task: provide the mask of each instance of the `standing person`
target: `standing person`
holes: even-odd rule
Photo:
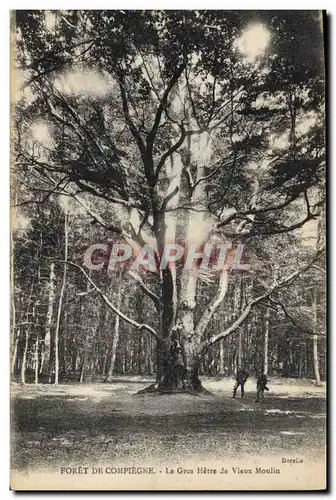
[[[256,402],[263,402],[264,400],[264,392],[265,390],[269,391],[269,389],[267,386],[267,376],[263,373],[261,372],[257,380],[257,395]]]
[[[240,385],[241,388],[241,398],[245,397],[244,396],[244,386],[248,377],[248,373],[243,369],[238,369],[236,377],[236,382],[233,391],[233,398],[235,398],[237,390]]]

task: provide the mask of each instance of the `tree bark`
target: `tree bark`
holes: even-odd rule
[[[16,319],[15,317],[16,315],[14,299],[14,287],[12,284],[12,289],[11,294],[12,292],[11,305],[11,359],[11,374],[14,375],[15,366],[17,353],[17,349],[19,338],[16,332]],[[13,267],[12,269],[12,274],[13,272]]]
[[[66,265],[63,269],[62,281],[59,300],[58,306],[56,326],[55,329],[55,377],[54,384],[58,386],[59,380],[59,333],[61,316],[62,310],[62,306],[66,282],[67,270]],[[65,240],[64,245],[64,260],[67,261],[68,259],[68,217],[69,219],[68,210],[68,202],[66,199],[66,205],[64,219],[64,236]]]
[[[116,355],[117,348],[119,340],[119,334],[120,316],[116,313],[114,331],[111,348],[110,362],[108,372],[106,377],[105,382],[109,382],[111,380],[113,373],[115,363]],[[121,305],[122,299],[122,272],[120,272],[119,277],[119,281],[117,295],[117,307],[119,310]]]
[[[25,338],[25,343],[22,360],[21,371],[21,383],[24,384],[26,383],[26,370],[27,354],[28,350],[29,334],[29,329],[27,326]]]
[[[54,331],[52,331],[52,323],[54,306],[55,298],[55,278],[54,263],[52,262],[50,266],[49,286],[48,297],[48,306],[46,318],[45,337],[43,350],[46,350],[49,346],[49,383],[53,382],[52,381],[52,376],[54,364],[54,345],[55,347]]]
[[[34,381],[36,385],[37,384],[39,383],[39,335],[37,334],[35,346],[35,377]]]
[[[313,312],[313,326],[314,330],[313,341],[313,361],[315,378],[317,386],[321,386],[320,374],[319,367],[318,340],[317,334],[318,328],[317,302],[317,296],[318,292],[317,289],[317,285],[315,285],[313,291],[313,302],[312,306]],[[322,216],[320,216],[318,220],[317,227],[317,231],[316,248],[317,252],[321,246],[323,239]]]
[[[224,375],[224,342],[222,339],[219,343],[219,373],[220,375]]]
[[[265,322],[264,341],[264,374],[267,375],[268,373],[268,355],[269,335],[269,327],[270,309],[271,308],[267,307],[265,317]]]
[[[17,349],[19,340],[19,336],[16,332],[16,312],[14,296],[15,292],[14,287],[14,248],[13,233],[13,229],[10,232],[10,256],[11,274],[10,272],[11,278],[11,374],[14,375],[17,353]]]
[[[321,385],[320,375],[319,370],[319,366],[318,347],[318,338],[316,334],[313,337],[313,355],[314,371],[316,383],[316,386],[320,387]]]
[[[21,380],[22,384],[26,384],[26,376],[25,378],[26,371],[26,367],[28,348],[30,330],[29,321],[29,312],[32,300],[33,293],[35,282],[35,276],[34,276],[30,289],[30,291],[27,308],[26,317],[26,323],[27,323],[25,335],[25,343],[22,360],[21,371]],[[34,317],[34,305],[32,308],[32,321]]]
[[[41,356],[41,360],[40,364],[39,373],[41,375],[43,371],[44,364],[45,358],[45,348],[43,346],[43,341],[42,343]]]
[[[107,355],[106,350],[103,358],[103,361],[101,371],[101,375],[105,376],[106,372]]]
[[[17,357],[17,352],[19,340],[19,332],[18,330],[15,342],[13,348],[11,363],[11,374],[13,377],[16,373],[14,372],[16,371],[15,369]]]
[[[198,374],[201,360],[197,353],[201,338],[215,311],[225,296],[228,277],[225,271],[221,273],[218,292],[202,316],[197,326],[195,326],[196,291],[199,273],[199,265],[195,259],[188,267],[184,266],[181,277],[179,308],[175,333],[176,340],[181,349],[183,363],[177,362],[176,355],[172,349],[173,345],[161,344],[162,355],[166,368],[167,376],[165,381],[178,387],[182,385],[185,390],[192,392],[202,392],[203,388]],[[201,181],[205,174],[205,170],[212,152],[210,132],[205,131],[188,143],[190,158],[196,161],[196,181],[191,191],[190,202],[200,210],[189,213],[186,240],[187,245],[196,244],[196,248],[203,249],[208,239],[208,229],[202,208],[206,206],[206,194],[204,185]]]
[[[46,318],[45,335],[45,345],[50,347],[51,343],[51,329],[53,312],[55,296],[54,288],[55,280],[55,275],[54,268],[55,264],[52,262],[50,265],[49,287],[48,296],[48,306]],[[51,355],[50,356],[51,359]]]
[[[316,384],[317,387],[321,386],[321,382],[319,368],[318,342],[317,331],[317,290],[315,285],[313,292],[313,312],[314,318],[313,322],[314,324],[313,347],[313,360],[314,372]]]
[[[238,352],[237,357],[238,367],[242,367],[242,331],[243,330],[239,329],[238,336]]]
[[[79,381],[79,383],[83,383],[84,379],[86,364],[87,360],[87,356],[88,344],[89,337],[87,335],[86,339],[84,351],[83,355],[83,359],[81,369]]]

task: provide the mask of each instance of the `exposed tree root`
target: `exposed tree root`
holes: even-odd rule
[[[203,396],[201,395],[209,396],[213,396],[213,393],[203,387],[202,385],[196,389],[188,388],[159,388],[158,384],[151,384],[151,385],[140,390],[134,395],[151,394],[161,395],[178,394],[189,394],[195,396]]]
[[[205,388],[204,386],[201,386],[199,391],[198,394],[209,396],[213,396],[213,393]]]
[[[144,388],[137,392],[135,395],[139,395],[147,393],[153,393],[158,392],[157,384],[151,384],[151,385]]]

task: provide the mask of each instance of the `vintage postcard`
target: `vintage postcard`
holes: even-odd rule
[[[128,10],[19,10],[11,12],[11,379],[11,489],[16,490],[326,490],[326,386],[327,382],[325,220],[325,85],[324,16],[322,11]]]

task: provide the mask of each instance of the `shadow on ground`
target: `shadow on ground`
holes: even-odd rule
[[[324,388],[315,388],[309,381],[293,383],[287,383],[280,379],[269,380],[271,390],[263,404],[256,404],[253,379],[246,385],[246,398],[232,398],[232,380],[205,380],[203,384],[215,394],[211,397],[197,397],[183,394],[167,395],[136,395],[137,391],[148,384],[147,379],[126,380],[118,379],[110,384],[76,384],[55,386],[14,386],[12,390],[12,467],[18,469],[57,468],[61,465],[91,465],[98,462],[119,463],[126,460],[165,460],[177,462],[192,458],[226,459],[244,455],[267,455],[278,454],[300,456],[315,456],[323,453],[325,441],[325,399]]]

